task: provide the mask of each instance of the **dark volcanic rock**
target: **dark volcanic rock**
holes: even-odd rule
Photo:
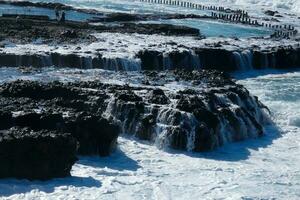
[[[278,11],[277,11],[268,10],[264,12],[266,15],[273,16],[276,14],[278,14]]]
[[[71,86],[57,82],[47,85],[41,83],[28,81],[15,81],[17,82],[2,85],[1,90],[1,99],[2,110],[0,110],[0,115],[1,125],[0,130],[9,128],[13,126],[28,127],[36,131],[43,130],[52,130],[70,133],[79,141],[79,145],[78,154],[93,155],[97,154],[101,156],[108,156],[115,147],[120,127],[101,117],[101,114],[105,108],[104,100],[107,98],[107,95],[100,92],[93,93],[92,91],[88,92],[84,90],[78,89],[75,85]],[[101,87],[101,85],[92,85],[95,87]],[[19,102],[24,102],[20,108]],[[97,111],[100,112],[100,115],[96,115]],[[38,109],[41,105],[44,109]]]
[[[68,30],[64,31],[60,34],[62,37],[73,38],[77,38],[77,32],[73,30]]]
[[[142,19],[137,15],[125,13],[110,13],[108,14],[102,19],[106,22],[115,22],[130,21],[134,21]]]
[[[108,120],[104,119],[100,116],[88,116],[83,113],[79,113],[81,114],[75,118],[77,119],[71,120],[66,122],[66,131],[71,133],[79,142],[80,146],[77,153],[84,155],[90,155],[97,154],[101,156],[108,156],[114,149],[116,145],[119,132],[119,127],[109,122]]]
[[[6,129],[12,126],[12,114],[9,112],[0,112],[0,130],[5,129]]]
[[[150,98],[147,100],[151,103],[158,104],[169,104],[170,102],[169,98],[165,95],[164,91],[160,89],[155,89],[151,91],[148,98]]]
[[[155,51],[142,51],[138,53],[137,57],[141,59],[141,68],[144,70],[160,70],[160,67],[163,66],[162,62],[163,57],[162,53]]]
[[[266,107],[254,97],[242,86],[235,83],[226,73],[212,70],[188,71],[176,70],[161,72],[154,71],[135,74],[134,84],[119,85],[103,83],[99,81],[71,83],[42,83],[27,81],[17,81],[0,85],[0,118],[3,122],[0,128],[7,129],[13,126],[28,127],[34,131],[49,130],[70,133],[79,141],[80,146],[78,152],[83,155],[98,154],[102,156],[108,155],[116,144],[117,137],[120,133],[133,135],[140,139],[153,141],[161,148],[170,147],[176,149],[192,151],[205,151],[212,150],[228,142],[232,142],[261,136],[263,132],[262,126],[270,121],[265,111]],[[116,76],[122,80],[123,75],[126,81],[131,73],[120,73]],[[177,83],[181,84],[182,91],[178,91]],[[147,84],[142,84],[146,78]],[[137,86],[138,81],[142,82]]]
[[[139,17],[134,15],[122,16],[114,16],[119,20],[117,25],[112,26],[110,23],[104,23],[100,25],[93,25],[85,22],[67,21],[63,23],[57,23],[56,21],[44,19],[40,17],[39,19],[24,15],[18,22],[13,16],[0,17],[0,34],[0,38],[3,38],[14,43],[30,43],[35,41],[38,39],[48,44],[54,42],[62,44],[82,44],[95,42],[98,39],[92,34],[95,33],[107,32],[120,33],[128,33],[151,34],[156,34],[180,36],[195,36],[201,38],[201,35],[198,29],[182,26],[163,24],[153,24],[133,23],[127,22],[132,16],[132,19]],[[111,18],[103,18],[103,20],[108,20]],[[116,15],[115,13],[110,15]]]
[[[131,33],[150,34],[174,35],[179,36],[201,36],[199,29],[187,27],[185,26],[181,26],[166,24],[147,24],[139,23],[141,24],[131,23],[123,23],[123,32]]]
[[[261,50],[255,48],[252,50],[247,51],[247,53],[223,49],[209,48],[195,48],[195,49],[179,51],[176,43],[168,43],[173,46],[174,50],[168,53],[159,51],[146,49],[138,52],[135,57],[140,60],[141,68],[143,70],[176,70],[174,69],[190,70],[190,71],[201,68],[206,69],[214,69],[222,71],[230,71],[250,69],[276,68],[283,69],[288,69],[300,67],[300,48],[296,46],[289,46],[275,47],[271,49]],[[39,54],[27,54],[21,55],[2,52],[4,53],[0,53],[0,66],[11,67],[30,68],[51,67],[49,66],[76,68],[93,68],[108,69],[120,71],[126,70],[127,63],[126,65],[123,58],[106,58],[99,54],[97,56],[92,53],[83,57],[82,55],[76,53],[64,54],[53,52],[45,55]],[[126,61],[130,62],[133,60],[125,60]]]
[[[23,178],[31,180],[45,180],[55,178],[70,176],[70,170],[77,159],[76,157],[77,141],[69,134],[64,134],[53,131],[44,130],[35,132],[27,128],[21,128],[15,127],[8,130],[4,130],[0,131],[0,178],[8,178],[13,177],[22,179]]]

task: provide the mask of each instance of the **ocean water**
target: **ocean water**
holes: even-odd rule
[[[50,19],[56,19],[56,17],[54,11],[50,9],[44,8],[28,7],[14,6],[10,5],[6,5],[2,4],[4,5],[0,5],[0,16],[3,14],[17,14],[22,15],[22,14],[41,15],[45,15],[49,16]],[[93,15],[82,13],[81,13],[74,11],[66,11],[67,19],[69,20],[80,21],[84,21],[93,17]]]
[[[267,36],[272,34],[272,30],[266,28],[262,28],[240,25],[241,24],[223,23],[215,21],[206,20],[188,19],[181,19],[177,20],[173,20],[168,20],[150,21],[140,22],[143,23],[156,23],[160,24],[160,23],[186,26],[199,29],[202,35],[204,35],[207,37],[216,37],[220,36],[229,37],[250,37]],[[8,5],[0,5],[0,16],[3,14],[20,14],[43,15],[47,15],[51,19],[57,19],[53,10],[44,8],[24,7]],[[96,15],[82,13],[75,11],[66,11],[66,16],[68,20],[81,21],[87,21],[88,19],[92,19]]]
[[[104,12],[119,12],[132,13],[155,14],[159,15],[165,13],[211,15],[211,11],[207,10],[200,10],[169,5],[146,3],[139,0],[62,0],[29,0],[33,2],[56,2],[65,4],[80,8],[95,9]],[[227,8],[238,9],[244,9],[248,11],[251,16],[260,19],[267,16],[263,12],[270,9],[279,11],[282,16],[280,19],[281,23],[290,24],[299,28],[300,0],[213,0],[209,1],[201,0],[190,0],[188,1],[206,5],[210,5],[223,6]],[[252,36],[263,36],[269,34],[270,30],[254,28],[229,24],[224,24],[220,26],[213,23],[201,23],[189,20],[175,20],[167,22],[169,23],[185,25],[203,29],[203,33],[208,36],[219,36],[216,32],[216,26],[222,29],[217,29],[219,31],[224,33],[223,35],[247,37]],[[22,9],[24,8],[10,7],[6,7],[2,5],[0,7],[0,16],[2,12],[4,13],[26,13],[29,9],[31,13],[40,14],[46,14],[53,18],[54,18],[54,13],[46,9],[36,9],[35,11],[30,8]],[[90,15],[76,13],[72,11],[67,11],[67,18],[73,20],[85,20],[91,17]]]
[[[300,198],[300,136],[300,72],[270,71],[251,71],[234,74],[238,82],[246,86],[252,94],[257,95],[262,102],[270,108],[275,124],[265,127],[266,134],[263,138],[249,140],[227,145],[215,151],[207,153],[189,153],[178,151],[162,151],[151,144],[125,137],[120,137],[118,150],[108,158],[88,157],[83,157],[72,167],[72,177],[64,179],[57,179],[45,182],[8,179],[0,181],[0,199],[108,199],[134,199],[138,200],[143,199],[163,200],[168,199],[249,199],[281,199],[296,200]],[[2,80],[11,81],[19,78],[24,79],[43,80],[47,77],[51,77],[51,80],[70,81],[89,80],[99,77],[99,73],[107,73],[107,76],[112,77],[112,72],[106,72],[102,70],[81,70],[64,69],[58,70],[53,68],[31,74],[22,74],[15,69],[3,68],[0,74]],[[119,77],[115,76],[117,82]]]
[[[177,25],[181,25],[199,29],[201,32],[201,34],[207,37],[216,37],[220,36],[229,37],[252,37],[267,36],[272,34],[272,30],[266,28],[256,27],[252,27],[238,24],[228,23],[223,23],[216,21],[205,20],[189,19],[175,19],[173,20],[165,20],[141,22],[142,23],[163,23]],[[210,11],[204,11],[172,6],[156,4],[151,4],[143,2],[130,0],[116,1],[75,1],[70,1],[52,1],[63,3],[82,8],[98,9],[99,10],[109,12],[116,12],[139,13],[153,13],[157,14],[166,13],[184,13],[205,14],[210,15]],[[5,14],[20,14],[43,15],[48,15],[52,20],[56,18],[53,10],[44,8],[24,7],[8,5],[0,5],[0,15]],[[76,12],[77,11],[66,11],[66,18],[69,20],[81,21],[85,21],[94,17],[94,15]],[[48,0],[43,2],[49,2]]]
[[[200,30],[201,34],[207,37],[217,37],[221,36],[226,37],[237,37],[241,38],[248,37],[252,37],[267,36],[272,34],[272,30],[266,29],[267,28],[254,27],[237,24],[227,23],[223,23],[216,21],[207,20],[191,19],[173,19],[169,20],[149,21],[143,23],[160,23],[176,25],[189,26],[187,27],[195,28]]]
[[[255,71],[241,72],[234,74],[238,82],[244,85],[266,105],[270,108],[274,124],[265,128],[266,135],[262,138],[249,140],[227,145],[215,151],[207,153],[189,153],[178,151],[162,151],[149,143],[125,137],[120,137],[117,151],[107,158],[89,157],[83,157],[72,167],[72,177],[43,182],[11,179],[0,180],[0,199],[23,199],[28,200],[43,199],[47,200],[56,199],[105,199],[135,200],[145,199],[149,200],[222,199],[246,200],[271,199],[296,200],[300,199],[300,93],[300,72],[276,71],[268,70],[266,71]],[[16,69],[8,68],[0,68],[0,84],[4,82],[19,79],[52,81],[50,80],[69,81],[91,80],[99,77],[100,70],[81,70],[63,69],[59,70],[52,68],[39,70],[35,72],[27,74],[22,73]],[[172,12],[203,12],[158,5],[142,5],[139,1],[129,0],[117,0],[113,1],[103,0],[56,0],[60,2],[80,7],[85,7],[108,11],[137,12],[149,13]],[[249,8],[254,14],[255,10],[260,15],[263,9],[277,9],[289,13],[300,13],[300,0],[196,0],[201,3]],[[116,77],[110,81],[121,84],[123,83]],[[113,77],[110,72],[106,72],[108,77]]]
[[[281,71],[269,70],[264,71],[251,71],[236,75],[240,80],[238,81],[253,93],[251,94],[257,95],[260,99],[263,102],[271,109],[275,123],[280,127],[283,132],[288,132],[292,130],[298,131],[298,128],[300,128],[300,72],[290,72],[282,73]]]
[[[97,9],[103,9],[109,11],[117,10],[121,11],[130,12],[146,11],[151,12],[168,11],[175,10],[159,5],[154,6],[152,5],[145,5],[145,3],[139,3],[139,0],[113,0],[115,1],[109,0],[32,0],[30,1],[59,2],[79,7],[87,7]],[[189,0],[190,2],[194,2],[203,4],[224,6],[231,7],[236,7],[249,9],[257,12],[258,10],[265,9],[273,9],[298,13],[300,13],[300,0],[209,0],[211,1],[203,0]],[[184,12],[186,10],[181,8],[180,10]]]

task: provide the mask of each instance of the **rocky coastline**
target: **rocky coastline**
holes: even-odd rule
[[[226,143],[263,136],[263,125],[270,122],[268,116],[266,107],[254,97],[242,86],[237,84],[226,74],[216,71],[178,71],[166,72],[145,72],[140,74],[141,85],[136,86],[109,84],[99,81],[68,83],[53,82],[47,83],[20,80],[0,85],[0,103],[1,139],[0,146],[3,163],[7,163],[13,157],[5,151],[5,144],[10,141],[22,145],[27,145],[28,140],[42,148],[52,148],[51,145],[60,144],[60,137],[73,141],[70,145],[70,151],[66,151],[64,155],[75,158],[74,154],[76,147],[74,140],[78,141],[77,155],[93,155],[108,156],[116,146],[118,135],[133,135],[136,139],[147,140],[163,149],[174,149],[199,152],[212,150]],[[8,175],[32,179],[39,178],[55,177],[69,173],[62,171],[57,174],[46,173],[44,177],[37,174],[31,175],[25,170],[16,176],[14,171],[6,174]],[[175,81],[187,83],[186,88],[178,91],[173,91],[164,86]],[[45,139],[43,143],[39,145],[39,137],[50,137],[54,143]],[[34,159],[28,159],[28,167],[34,163]],[[68,159],[61,159],[62,166],[67,164]],[[59,146],[56,151],[64,151]],[[20,155],[16,153],[16,161]],[[55,159],[48,162],[55,162]]]
[[[35,80],[16,80],[0,83],[0,178],[23,178],[31,180],[44,180],[69,176],[73,165],[77,160],[77,156],[109,156],[117,148],[118,138],[125,136],[140,141],[144,140],[166,151],[173,149],[181,151],[202,152],[211,151],[228,143],[264,136],[264,126],[272,122],[270,118],[268,108],[264,105],[243,86],[236,83],[227,72],[246,70],[271,68],[276,69],[292,69],[300,66],[300,48],[298,36],[290,38],[257,37],[244,39],[238,38],[205,38],[199,29],[185,26],[137,22],[162,19],[195,19],[210,18],[206,15],[183,14],[166,14],[158,16],[147,14],[103,13],[95,10],[79,9],[59,3],[41,3],[0,1],[0,4],[27,7],[33,6],[38,8],[57,9],[88,14],[94,16],[86,22],[67,20],[63,22],[51,19],[47,16],[32,16],[7,14],[0,17],[0,67],[21,69],[25,73],[33,74],[41,68],[50,68],[98,69],[109,70],[111,74],[109,78],[104,72],[95,80],[74,82]],[[228,10],[234,14],[238,11]]]

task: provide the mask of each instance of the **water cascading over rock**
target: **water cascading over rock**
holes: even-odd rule
[[[101,69],[117,71],[131,71],[152,70],[156,70],[160,71],[165,70],[183,69],[187,70],[202,69],[214,69],[224,71],[246,70],[272,68],[277,69],[286,69],[295,68],[300,66],[300,49],[298,48],[279,47],[274,49],[267,50],[243,49],[235,51],[217,48],[197,48],[189,50],[176,50],[168,52],[165,52],[153,50],[144,50],[137,52],[135,56],[127,57],[105,57],[100,54],[92,55],[63,54],[57,53],[15,55],[10,53],[0,53],[0,66],[9,67],[51,67],[49,66],[88,69]]]
[[[105,118],[110,118],[121,126],[122,133],[133,135],[141,139],[149,140],[153,142],[160,148],[171,148],[192,151],[203,151],[212,150],[229,142],[238,141],[263,135],[263,125],[270,122],[264,106],[243,87],[236,84],[223,74],[219,72],[206,73],[200,72],[185,72],[176,72],[171,78],[168,73],[162,73],[150,75],[148,79],[154,78],[152,85],[160,81],[164,89],[134,88],[128,88],[113,95],[104,114]],[[182,87],[187,89],[177,90],[164,87],[163,85],[172,83],[172,78],[179,82],[186,81]],[[156,76],[163,77],[164,82]]]
[[[1,116],[5,119],[12,116],[1,129],[6,129],[14,126],[29,127],[35,130],[48,129],[71,133],[79,142],[79,154],[94,154],[107,155],[115,145],[118,134],[132,135],[140,139],[150,141],[160,148],[170,148],[191,151],[203,151],[212,150],[226,143],[263,136],[263,127],[269,120],[265,107],[242,86],[235,83],[225,74],[221,72],[204,70],[196,71],[187,71],[177,70],[160,72],[151,71],[132,74],[134,78],[128,79],[132,73],[115,73],[103,75],[103,81],[110,79],[125,80],[124,84],[104,83],[97,81],[62,84],[63,83],[43,83],[20,81],[4,84],[1,88],[0,96],[2,107]],[[21,101],[22,107],[17,106]]]

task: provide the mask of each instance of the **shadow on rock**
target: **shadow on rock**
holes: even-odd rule
[[[292,69],[288,70],[284,69],[262,69],[260,70],[242,71],[237,71],[231,74],[235,79],[240,80],[252,78],[256,78],[261,76],[270,75],[279,75],[283,74],[296,72],[298,70]]]
[[[119,149],[117,149],[111,156],[107,157],[100,158],[95,156],[91,157],[82,157],[84,156],[79,157],[79,161],[76,163],[79,164],[95,167],[98,168],[107,168],[115,170],[123,171],[124,170],[133,171],[137,171],[140,167],[137,161],[136,161],[129,157],[123,152]]]
[[[270,126],[266,127],[266,134],[258,138],[252,139],[250,139],[243,141],[233,143],[229,143],[211,152],[204,152],[200,153],[194,152],[186,152],[174,150],[168,150],[168,153],[177,154],[181,153],[187,156],[193,157],[196,158],[202,158],[216,160],[221,161],[238,162],[242,160],[246,160],[250,157],[251,153],[251,151],[258,151],[259,149],[266,148],[273,144],[273,141],[281,137],[281,131],[278,127],[274,126]]]
[[[102,184],[101,183],[101,182],[91,177],[78,177],[74,176],[72,177],[55,179],[48,181],[32,181],[24,180],[8,179],[4,179],[0,181],[0,197],[8,197],[17,194],[25,193],[29,192],[33,190],[36,190],[47,193],[53,193],[57,187],[65,187],[63,188],[72,187],[89,187],[89,188],[93,187],[100,188]]]

